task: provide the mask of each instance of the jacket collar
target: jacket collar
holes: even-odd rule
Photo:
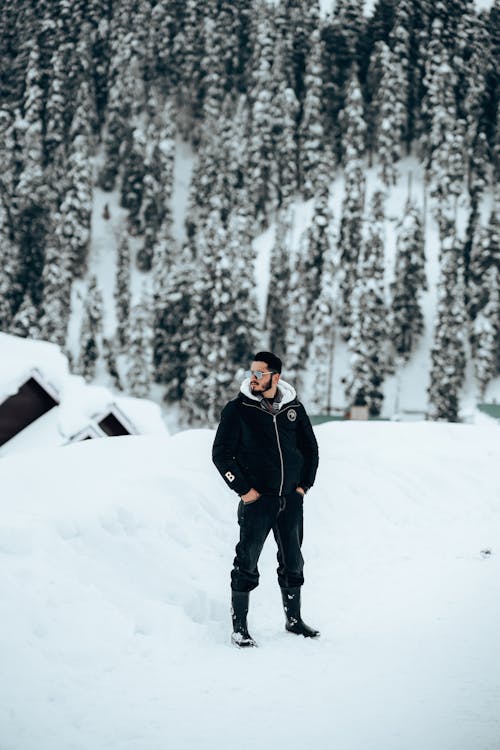
[[[278,385],[278,389],[281,395],[280,408],[281,410],[282,408],[296,399],[296,392],[293,386],[280,378]],[[240,391],[244,396],[253,401],[260,404],[260,396],[255,396],[251,393],[250,386],[250,379],[248,378],[242,382]]]

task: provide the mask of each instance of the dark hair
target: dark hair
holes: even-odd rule
[[[267,351],[260,351],[254,355],[254,361],[261,361],[266,363],[270,369],[275,371],[277,373],[281,373],[282,369],[282,362],[280,358],[276,355],[271,352]]]

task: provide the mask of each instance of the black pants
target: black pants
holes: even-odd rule
[[[236,547],[236,555],[231,576],[232,589],[238,591],[250,591],[258,586],[259,574],[257,565],[263,546],[270,531],[272,529],[278,548],[277,558],[278,564],[277,572],[279,585],[284,588],[300,586],[304,583],[303,572],[304,561],[301,553],[303,534],[303,496],[295,491],[284,496],[265,494],[255,501],[247,504],[240,501],[238,509],[238,521],[240,528],[240,539]]]

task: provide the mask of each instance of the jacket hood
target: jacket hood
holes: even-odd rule
[[[280,403],[280,409],[287,404],[296,399],[296,392],[293,386],[280,378],[278,385],[278,389],[282,395],[282,399]],[[247,378],[242,382],[240,390],[243,395],[257,402],[260,401],[259,397],[253,395],[250,389],[250,378]]]

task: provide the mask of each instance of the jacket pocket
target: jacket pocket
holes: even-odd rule
[[[262,494],[261,494],[254,500],[246,502],[242,500],[243,506],[243,507],[254,504],[259,501],[262,497]]]

